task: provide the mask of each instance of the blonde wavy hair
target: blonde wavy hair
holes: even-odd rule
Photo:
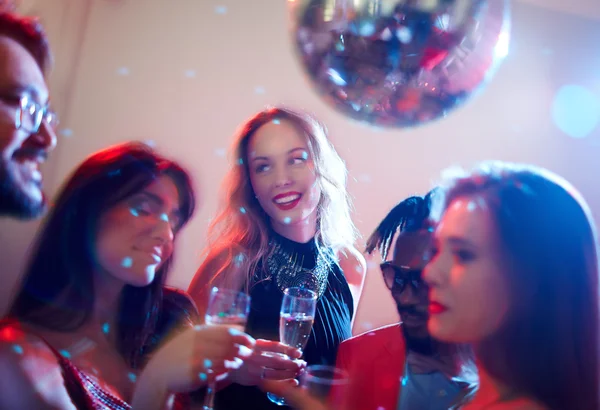
[[[324,126],[308,114],[281,107],[272,107],[258,113],[245,122],[238,132],[233,144],[233,164],[225,178],[222,188],[222,196],[220,210],[208,228],[208,243],[203,253],[205,259],[196,274],[190,286],[190,292],[199,305],[203,305],[204,300],[199,300],[198,295],[209,291],[212,286],[242,287],[247,291],[259,262],[270,254],[269,239],[269,218],[256,198],[250,181],[248,164],[246,159],[249,141],[256,131],[263,125],[275,120],[291,122],[303,133],[307,140],[308,149],[314,162],[317,179],[321,189],[321,198],[317,208],[317,222],[316,243],[322,249],[331,249],[336,256],[339,251],[352,247],[359,235],[351,218],[351,201],[346,188],[347,170],[344,162],[337,153],[329,140]]]

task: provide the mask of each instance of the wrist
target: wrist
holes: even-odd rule
[[[163,373],[151,366],[147,366],[138,377],[131,404],[133,410],[163,409],[170,394],[166,380],[163,376]]]

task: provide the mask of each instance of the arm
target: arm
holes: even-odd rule
[[[356,316],[359,301],[363,290],[366,271],[366,262],[364,257],[356,248],[352,247],[353,248],[346,248],[338,254],[340,268],[341,268],[352,293],[354,304],[354,315],[352,319],[352,325],[354,325],[354,320]]]
[[[163,409],[168,403],[169,396],[175,393],[188,393],[204,386],[211,376],[208,370],[212,371],[217,380],[231,370],[229,363],[240,364],[252,354],[255,342],[252,338],[245,334],[225,327],[217,326],[197,326],[188,329],[177,335],[158,350],[150,360],[140,375],[132,399],[132,409],[154,410]]]

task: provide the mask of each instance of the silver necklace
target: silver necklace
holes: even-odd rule
[[[284,249],[281,244],[275,241],[269,243],[273,250],[266,260],[266,266],[269,274],[282,292],[286,289],[292,287],[299,287],[311,290],[315,292],[319,298],[323,295],[327,287],[329,274],[331,266],[334,263],[331,257],[327,255],[319,249],[317,249],[317,257],[315,267],[311,270],[303,268],[304,256],[299,259],[298,253],[291,253]]]

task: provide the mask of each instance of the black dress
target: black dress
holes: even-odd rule
[[[323,254],[328,255],[326,282],[318,302],[312,331],[302,358],[309,365],[319,364],[335,365],[337,352],[340,343],[351,336],[351,321],[354,313],[353,306],[353,298],[344,275],[338,264],[334,262],[330,251],[319,250],[314,239],[306,243],[296,243],[272,231],[272,242],[289,255],[294,255],[298,264],[308,271],[314,270]],[[264,277],[263,270],[259,265],[250,288],[251,307],[246,330],[252,337],[279,341],[279,313],[283,297],[282,293],[275,277]],[[264,393],[256,387],[242,386],[234,383],[216,394],[215,410],[254,410],[287,409],[287,406],[278,406],[270,402]]]

